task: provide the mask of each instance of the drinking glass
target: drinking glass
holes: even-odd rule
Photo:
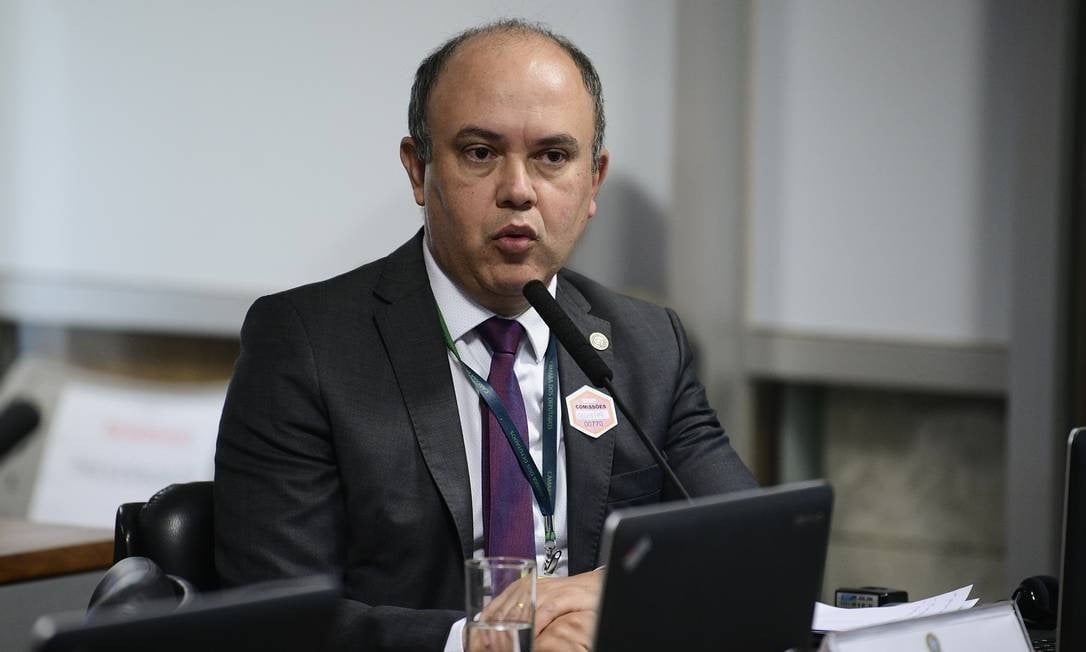
[[[465,649],[469,652],[531,652],[534,638],[533,634],[536,593],[536,565],[534,560],[506,557],[475,558],[466,562],[466,604]]]

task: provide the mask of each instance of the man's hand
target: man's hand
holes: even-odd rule
[[[531,617],[532,596],[530,578],[521,578],[511,583],[483,609],[478,619],[483,622],[496,623],[525,623],[523,633],[527,635],[527,624]],[[502,632],[473,628],[470,622],[465,624],[463,635],[463,648],[468,652],[508,652],[516,648],[515,638],[520,634],[515,629]]]
[[[538,578],[535,620],[535,632],[537,637],[561,616],[578,612],[591,612],[594,620],[600,597],[603,577],[603,568],[573,576],[556,578],[544,577]]]
[[[553,620],[536,638],[534,648],[535,652],[588,652],[592,644],[597,618],[597,612],[592,610],[567,613]]]
[[[554,652],[572,650],[588,650],[592,644],[603,578],[603,568],[573,576],[556,578],[542,577],[537,580],[534,636],[536,652]],[[525,593],[529,585],[521,580],[511,585],[491,602],[483,611],[484,619],[499,620],[516,620],[516,615],[531,598]],[[476,650],[502,649],[497,642],[484,634],[476,641],[466,641],[467,629],[465,627],[465,649]]]

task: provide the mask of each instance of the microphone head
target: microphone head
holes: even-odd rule
[[[522,292],[524,296],[535,309],[540,313],[540,305],[549,303],[554,301],[546,285],[541,280],[532,280],[524,285]]]
[[[0,458],[4,455],[37,427],[40,422],[40,413],[36,406],[28,401],[21,399],[15,399],[0,411]]]
[[[524,296],[548,326],[562,345],[593,384],[598,387],[604,387],[613,376],[613,372],[572,322],[566,313],[550,294],[546,286],[539,280],[528,281],[523,290]]]

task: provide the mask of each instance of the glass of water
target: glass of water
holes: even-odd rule
[[[466,560],[466,606],[465,649],[469,652],[532,652],[533,634],[536,596],[536,565],[534,560],[504,557],[492,557]]]

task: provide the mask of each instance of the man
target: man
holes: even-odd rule
[[[590,645],[600,585],[599,541],[605,516],[615,508],[677,497],[624,419],[602,434],[568,411],[543,380],[556,359],[558,393],[565,398],[590,384],[521,295],[526,281],[541,279],[615,371],[615,382],[693,495],[752,487],[756,482],[732,450],[694,375],[685,336],[673,313],[619,295],[562,268],[597,207],[595,198],[608,170],[601,89],[592,63],[568,41],[532,24],[505,21],[464,32],[431,54],[418,69],[409,111],[410,135],[401,142],[400,157],[424,216],[424,230],[390,256],[330,280],[259,299],[251,309],[242,330],[242,348],[223,412],[216,459],[216,559],[226,585],[294,575],[330,573],[342,578],[345,590],[333,641],[340,649],[431,650],[460,647],[465,558],[519,549],[556,575],[539,580],[536,650],[583,649]],[[523,439],[537,467],[555,458],[550,494],[534,495],[509,449]],[[510,435],[479,397],[472,373],[488,381],[517,425]],[[546,405],[559,408],[557,441],[547,448]],[[511,336],[510,345],[495,343],[494,327]],[[553,499],[553,524],[541,514]]]

